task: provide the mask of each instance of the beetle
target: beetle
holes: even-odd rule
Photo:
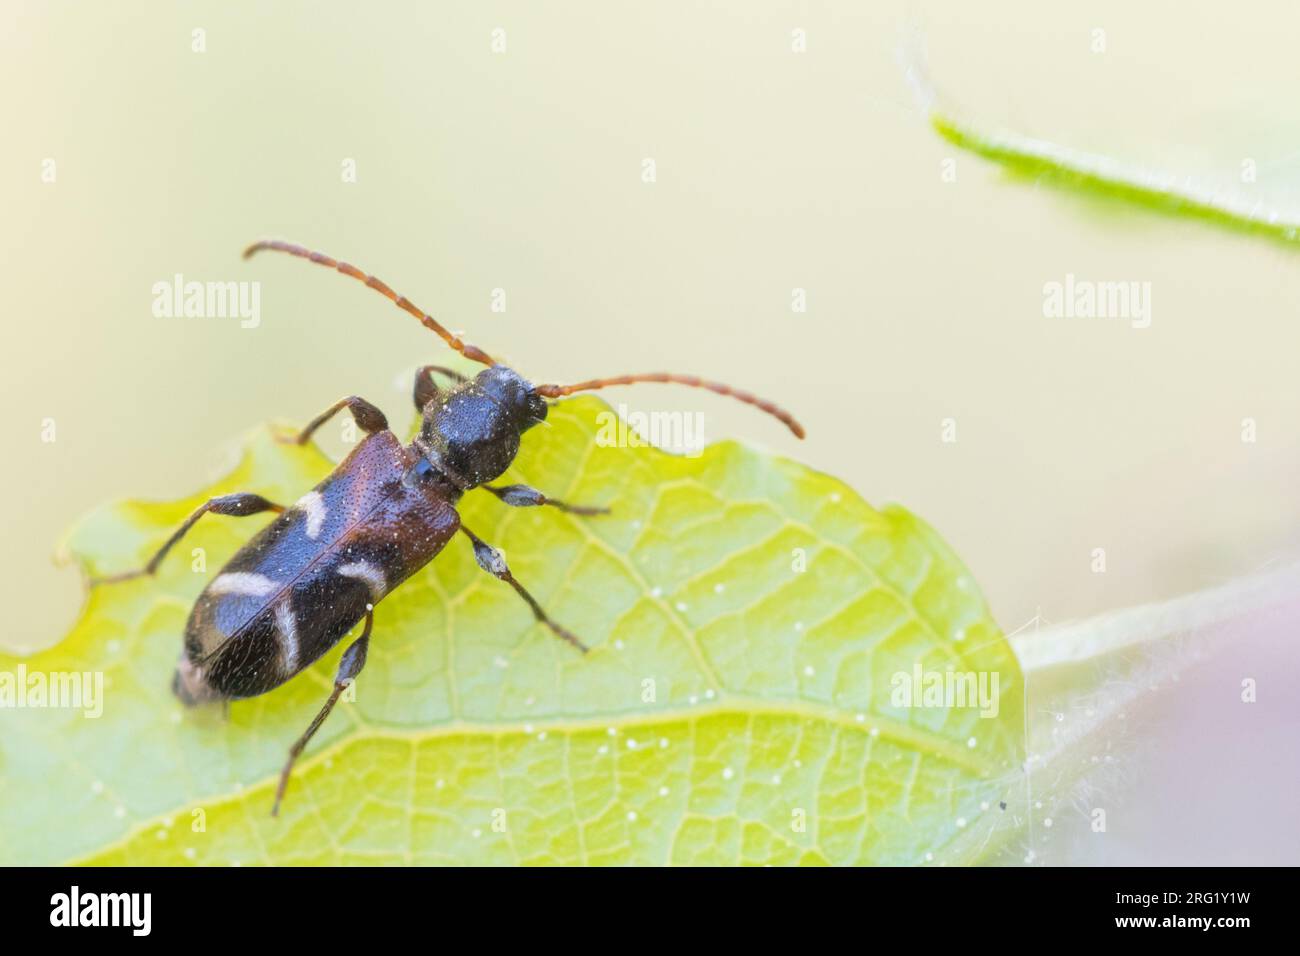
[[[244,259],[264,250],[281,252],[331,268],[366,284],[418,319],[460,355],[486,366],[473,379],[437,365],[423,366],[416,374],[413,399],[422,421],[417,435],[407,446],[390,430],[383,411],[355,394],[338,400],[289,440],[301,446],[333,416],[346,409],[366,436],[329,476],[288,508],[251,492],[212,497],[191,514],[142,568],[92,580],[94,585],[154,575],[168,553],[205,514],[243,517],[272,512],[279,515],[241,548],[199,594],[189,616],[171,689],[185,705],[248,698],[270,692],[314,663],[364,621],[360,635],[343,651],[331,693],[313,721],[290,749],[278,782],[271,816],[277,816],[295,762],[365,664],[378,602],[436,557],[458,532],[468,539],[478,566],[511,587],[529,607],[537,621],[582,653],[589,648],[574,634],[554,621],[511,572],[503,555],[462,523],[455,504],[469,491],[483,488],[511,507],[547,506],[578,515],[597,515],[608,509],[567,504],[525,485],[489,485],[511,466],[525,431],[548,418],[548,400],[615,385],[651,382],[679,383],[733,397],[777,417],[800,439],[804,430],[788,412],[750,393],[690,375],[651,373],[595,379],[570,385],[534,384],[451,332],[383,282],[349,264],[292,243],[264,239],[245,249]]]

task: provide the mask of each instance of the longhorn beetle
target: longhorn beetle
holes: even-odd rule
[[[287,508],[252,492],[216,496],[195,510],[141,569],[92,580],[95,585],[153,574],[173,546],[206,513],[243,517],[271,511],[280,515],[243,546],[198,597],[186,624],[183,648],[171,687],[185,705],[253,697],[273,690],[315,662],[364,619],[361,635],[342,654],[332,692],[311,724],[291,748],[278,782],[272,813],[277,815],[295,761],[365,664],[377,603],[437,555],[458,531],[470,540],[478,566],[515,589],[538,621],[582,653],[588,649],[578,637],[552,620],[510,571],[502,554],[463,524],[454,506],[466,492],[482,487],[510,506],[550,506],[574,514],[595,515],[608,509],[566,504],[526,485],[488,485],[508,469],[518,452],[522,433],[548,416],[548,400],[609,386],[646,382],[678,383],[733,397],[776,417],[801,439],[805,432],[788,412],[747,392],[689,375],[650,373],[594,379],[570,385],[534,385],[451,332],[388,285],[349,264],[291,243],[267,240],[255,243],[244,252],[245,260],[263,249],[283,252],[336,270],[375,289],[443,339],[454,351],[487,367],[471,379],[439,366],[424,366],[415,374],[414,401],[422,420],[418,435],[404,447],[377,406],[354,394],[335,402],[290,440],[301,446],[335,414],[346,408],[367,437],[317,486]],[[433,375],[443,376],[455,384],[440,388]]]

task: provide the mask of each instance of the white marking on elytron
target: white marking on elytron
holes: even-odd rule
[[[264,575],[250,572],[228,572],[220,575],[209,585],[209,593],[216,595],[228,594],[258,597],[267,596],[278,589],[279,585]]]
[[[296,620],[287,598],[275,606],[274,612],[277,627],[281,636],[285,669],[292,672],[296,669],[299,651]]]
[[[373,597],[377,599],[384,595],[386,586],[386,579],[382,569],[366,561],[356,561],[341,565],[336,569],[340,575],[361,580],[367,584]]]
[[[294,507],[302,510],[305,514],[307,538],[314,540],[319,536],[327,513],[327,509],[319,492],[313,490],[304,495],[295,503]]]

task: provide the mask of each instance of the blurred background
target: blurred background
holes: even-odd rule
[[[929,520],[969,564],[1004,627],[1074,618],[1206,587],[1292,555],[1300,530],[1297,356],[1300,250],[1010,179],[936,137],[903,77],[898,49],[923,36],[932,80],[974,120],[1242,191],[1293,216],[1300,164],[1294,45],[1300,10],[1269,4],[1135,4],[729,3],[30,3],[0,6],[0,85],[6,148],[0,151],[0,260],[8,302],[1,364],[4,522],[2,646],[33,649],[56,641],[79,612],[82,581],[50,560],[62,532],[107,498],[180,498],[226,467],[237,436],[268,418],[303,422],[345,393],[366,396],[406,423],[411,369],[446,354],[434,337],[372,292],[311,265],[270,256],[241,263],[241,248],[264,235],[294,239],[362,266],[530,377],[556,381],[659,368],[702,373],[752,389],[794,410],[809,430],[801,444],[772,422],[714,396],[649,386],[606,394],[634,409],[703,409],[708,439],[737,436],[845,478],[873,503],[899,502]],[[1152,284],[1152,324],[1044,318],[1043,285],[1069,275]],[[260,281],[260,324],[244,329],[237,318],[157,318],[152,288],[179,273],[188,281]],[[1243,419],[1255,421],[1256,441],[1242,441]]]

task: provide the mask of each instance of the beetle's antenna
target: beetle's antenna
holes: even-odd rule
[[[261,240],[249,246],[243,253],[243,258],[247,259],[263,249],[282,252],[334,269],[343,274],[358,280],[383,295],[400,308],[412,315],[446,342],[449,346],[469,359],[490,366],[496,364],[492,357],[472,344],[466,343],[405,297],[397,293],[381,280],[349,264],[296,244],[275,240]]]
[[[753,394],[725,384],[702,379],[697,376],[658,372],[637,374],[590,380],[570,385],[547,384],[535,386],[538,395],[549,398],[558,398],[582,391],[596,390],[613,385],[624,385],[643,382],[673,383],[706,389],[756,407],[783,422],[795,436],[801,439],[805,437],[804,429],[789,412],[774,404]]]

